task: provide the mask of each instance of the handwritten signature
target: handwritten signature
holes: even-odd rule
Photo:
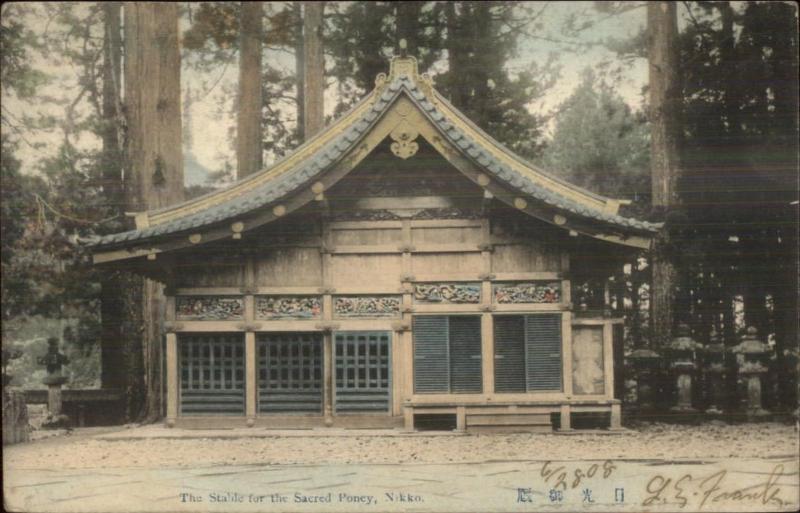
[[[690,474],[685,474],[676,480],[659,475],[655,475],[646,485],[646,493],[650,494],[641,502],[643,506],[659,505],[674,502],[681,508],[685,507],[690,502],[690,498],[699,497],[700,502],[697,508],[702,509],[705,505],[722,501],[759,501],[763,505],[772,504],[780,507],[786,503],[778,496],[781,490],[777,484],[784,471],[783,464],[777,464],[772,470],[765,482],[745,487],[733,489],[726,489],[725,479],[728,474],[728,470],[721,470],[701,480]]]

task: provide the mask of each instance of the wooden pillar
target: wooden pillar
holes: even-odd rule
[[[573,360],[572,351],[572,312],[566,311],[562,313],[562,359],[563,381],[563,390],[568,400],[572,396],[573,392],[572,371],[572,364]]]
[[[414,431],[413,414],[413,407],[406,405],[404,408],[404,430],[408,432]]]
[[[332,370],[333,362],[333,335],[331,331],[326,331],[323,337],[323,401],[324,421],[325,425],[329,427],[333,425],[333,374]]]
[[[613,339],[613,325],[609,322],[605,322],[603,325],[603,352],[604,374],[604,391],[607,398],[614,398],[614,382]]]
[[[456,430],[459,432],[466,432],[466,406],[457,406],[456,411]]]
[[[571,431],[571,408],[570,404],[562,404],[560,408],[560,427],[559,431]]]
[[[404,331],[396,335],[401,341],[400,348],[403,365],[401,371],[403,375],[399,389],[402,390],[402,400],[401,404],[405,420],[405,430],[413,431],[413,410],[409,407],[402,406],[410,399],[414,392],[413,373],[413,331]],[[402,281],[402,320],[413,330],[413,282]],[[405,249],[410,249],[413,242],[411,222],[408,218],[401,221],[402,239]],[[403,280],[412,275],[413,269],[412,252],[403,250],[402,257],[402,271]]]
[[[178,416],[178,396],[179,392],[178,385],[178,348],[177,333],[166,333],[166,364],[167,386],[167,414],[166,423],[168,427],[173,427]]]
[[[486,395],[494,394],[495,390],[494,361],[493,317],[491,313],[484,313],[481,317],[482,362],[483,386],[483,393]]]
[[[481,252],[483,280],[481,286],[481,301],[486,313],[482,313],[481,320],[482,373],[483,377],[483,393],[488,396],[494,394],[495,390],[494,361],[494,338],[493,317],[491,312],[493,307],[492,272],[491,227],[489,219],[483,219],[481,223],[481,241],[483,246]]]
[[[245,390],[245,407],[248,427],[254,426],[257,413],[257,364],[256,337],[254,331],[247,331],[245,334],[245,367],[246,371]]]
[[[618,402],[617,404],[612,404],[611,407],[610,430],[622,430],[621,421],[621,406]]]

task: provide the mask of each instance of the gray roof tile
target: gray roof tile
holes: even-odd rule
[[[361,118],[325,147],[295,169],[287,172],[240,197],[233,198],[221,204],[154,227],[108,235],[97,239],[93,244],[101,246],[179,232],[226,220],[264,206],[290,193],[319,174],[345,154],[358,140],[389,104],[404,90],[417,104],[450,141],[463,150],[482,168],[501,180],[537,199],[557,208],[612,224],[653,232],[657,230],[659,225],[607,213],[581,205],[535,183],[498,160],[489,152],[479,146],[454,126],[424,94],[408,76],[402,75],[390,84],[370,109]]]

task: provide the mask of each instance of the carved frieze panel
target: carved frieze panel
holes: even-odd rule
[[[457,304],[476,304],[481,302],[481,285],[478,283],[416,283],[414,286],[414,301],[420,303]]]
[[[273,320],[278,319],[317,319],[321,317],[322,309],[322,302],[320,297],[316,296],[255,296],[255,315],[257,319]]]
[[[243,298],[239,297],[217,296],[177,296],[175,301],[176,309],[176,318],[179,320],[194,320],[203,321],[226,320],[240,320],[244,318],[244,303]]]
[[[560,282],[554,281],[538,281],[536,282],[523,282],[497,283],[493,284],[493,293],[495,302],[501,304],[528,303],[559,303],[561,300],[561,286]]]
[[[340,318],[392,318],[400,316],[401,296],[338,296],[333,298],[334,316]]]

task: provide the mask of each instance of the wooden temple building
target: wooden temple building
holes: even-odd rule
[[[515,155],[467,119],[436,90],[412,57],[395,57],[370,94],[330,126],[280,162],[225,189],[171,207],[136,214],[136,229],[106,236],[93,244],[94,264],[129,269],[166,285],[165,339],[166,421],[168,426],[361,427],[418,427],[435,419],[467,431],[550,430],[553,422],[568,430],[574,413],[606,413],[612,428],[620,426],[620,402],[614,393],[614,339],[623,320],[609,313],[607,291],[588,291],[586,284],[603,282],[634,252],[649,248],[657,226],[618,214],[621,201],[596,195],[541,171]]]

